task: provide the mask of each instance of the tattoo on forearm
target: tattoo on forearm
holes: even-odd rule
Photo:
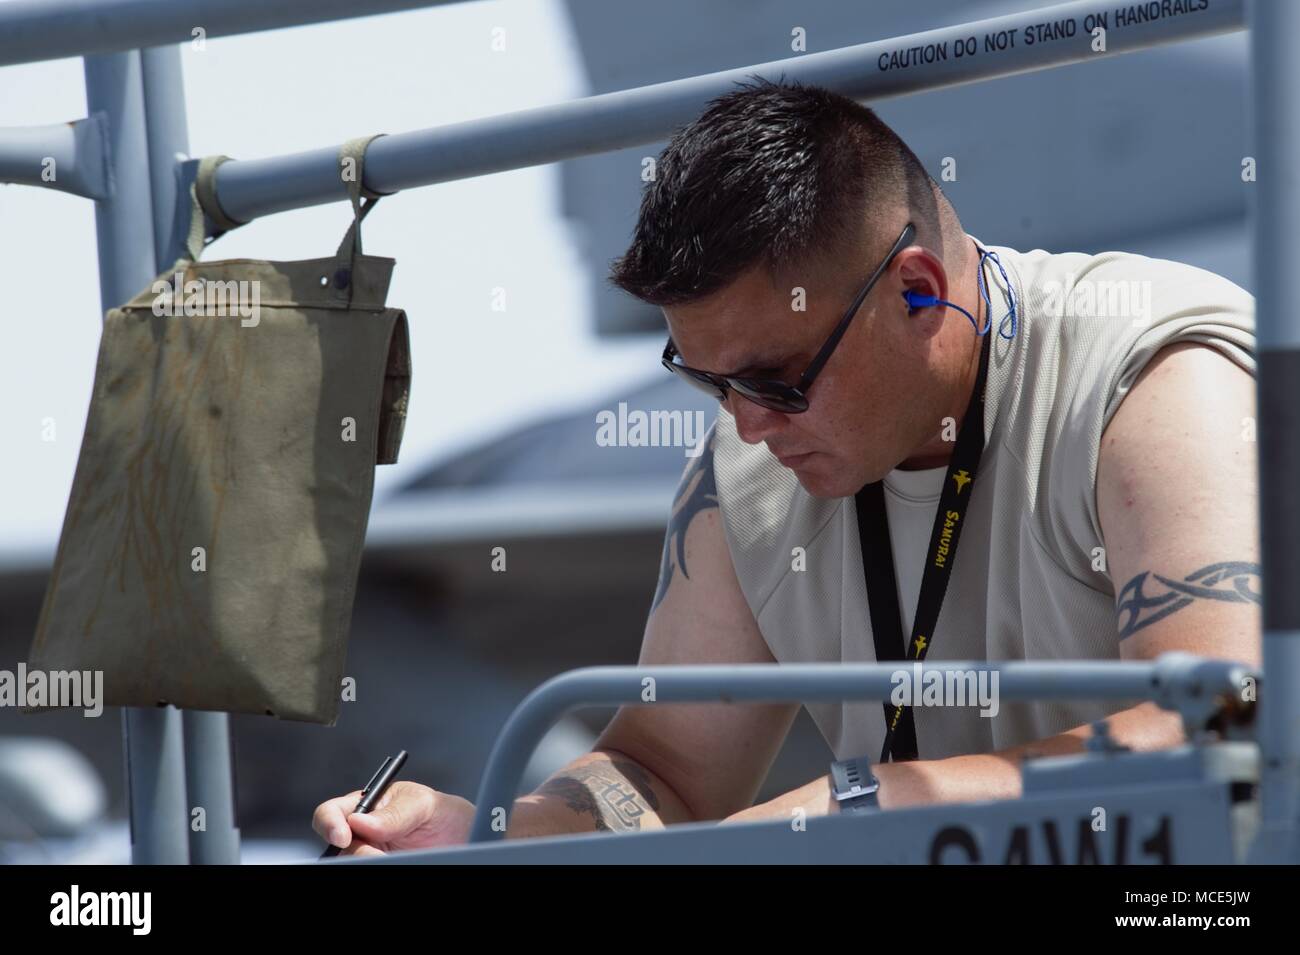
[[[577,769],[547,782],[537,792],[559,797],[572,812],[593,818],[596,831],[624,831],[640,829],[642,816],[649,811],[658,811],[660,805],[648,775],[639,765],[625,760],[614,760],[607,764],[598,764]]]
[[[658,584],[651,608],[652,613],[663,600],[674,574],[674,567],[680,567],[683,576],[689,579],[686,563],[686,535],[689,525],[698,512],[718,507],[717,492],[713,462],[714,436],[711,432],[707,444],[683,476],[674,499],[672,516],[669,522],[662,557]]]
[[[1197,601],[1212,600],[1233,603],[1262,603],[1260,584],[1261,566],[1256,563],[1233,561],[1210,564],[1177,581],[1151,572],[1142,572],[1131,579],[1117,596],[1117,606],[1120,617],[1119,636],[1121,640]],[[1146,593],[1146,587],[1158,592]]]

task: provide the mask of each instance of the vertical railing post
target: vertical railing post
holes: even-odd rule
[[[110,196],[96,201],[96,225],[101,303],[104,311],[121,304],[144,288],[156,274],[153,210],[141,57],[139,50],[86,57],[84,67],[88,114],[101,117],[107,136],[113,186]],[[168,706],[154,709],[130,708],[123,709],[123,737],[133,862],[139,864],[182,864],[188,861],[187,821],[182,720],[179,710]]]
[[[1300,589],[1294,584],[1300,577],[1300,508],[1295,503],[1296,476],[1300,471],[1300,316],[1295,307],[1300,298],[1300,244],[1295,235],[1300,215],[1300,64],[1294,49],[1300,38],[1300,4],[1253,0],[1249,10],[1255,181],[1248,186],[1252,207],[1258,346],[1258,417],[1260,533],[1263,576],[1263,686],[1260,694],[1261,788],[1261,824],[1253,861],[1294,863],[1300,853],[1300,678]]]
[[[174,217],[187,211],[185,204],[178,204],[178,167],[189,153],[183,79],[179,46],[166,46],[141,50],[142,70],[153,215],[156,274],[174,263],[183,252]],[[188,836],[190,862],[197,864],[239,864],[239,839],[228,714],[188,709],[182,713],[187,809],[191,815]],[[192,814],[197,807],[203,810],[203,828],[195,829]]]

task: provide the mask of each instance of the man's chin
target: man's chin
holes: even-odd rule
[[[843,480],[824,474],[818,470],[800,469],[791,469],[796,476],[800,484],[810,496],[822,499],[834,499],[852,496],[857,492],[858,488],[845,486]]]

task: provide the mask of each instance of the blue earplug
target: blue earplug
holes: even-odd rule
[[[975,318],[971,313],[960,306],[943,299],[906,289],[902,294],[908,305],[910,312],[920,308],[929,307],[939,305],[955,309],[968,317],[975,329],[978,337],[988,332],[988,326],[981,332]]]
[[[932,296],[910,290],[907,290],[902,293],[908,305],[909,309],[915,309],[925,307],[929,307],[940,303],[941,300],[934,296]]]
[[[980,249],[980,267],[977,273],[980,293],[988,307],[990,317],[985,329],[981,331],[975,318],[970,312],[952,302],[911,290],[906,290],[901,293],[910,311],[940,305],[958,310],[968,317],[975,329],[977,336],[982,336],[990,330],[992,305],[990,294],[984,284],[983,267],[985,259],[991,259],[999,270],[1006,285],[1009,299],[1009,311],[1003,322],[1009,317],[1011,324],[1011,334],[1007,335],[1000,330],[999,335],[1010,340],[1015,335],[1018,318],[1018,311],[1013,288],[996,254],[991,251]]]

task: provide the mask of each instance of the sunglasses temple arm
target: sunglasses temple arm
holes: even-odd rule
[[[811,384],[839,343],[863,302],[898,253],[910,243],[915,234],[915,227],[909,222],[904,228],[887,256],[870,278],[858,295],[828,340],[812,361],[801,377],[797,389],[802,392]]]
[[[850,323],[856,315],[861,305],[879,277],[879,270],[862,290],[830,336],[801,377],[797,387],[800,391],[804,391],[822,369],[846,332]]]

